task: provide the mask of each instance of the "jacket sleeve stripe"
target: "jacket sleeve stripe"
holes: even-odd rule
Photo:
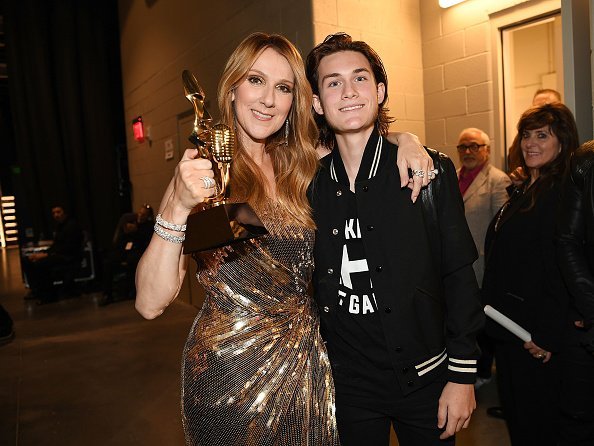
[[[464,364],[475,365],[477,364],[477,360],[475,359],[461,360],[463,359],[457,359],[450,357],[449,360],[450,362],[458,364]]]
[[[418,375],[421,376],[427,373],[435,368],[440,364],[446,360],[447,356],[444,349],[439,355],[433,357],[426,361],[421,364],[414,366],[417,370]]]
[[[446,349],[444,349],[441,353],[429,359],[422,363],[415,366],[416,369],[420,369],[424,367],[430,363],[438,359],[445,354]]]
[[[472,373],[476,373],[477,372],[477,368],[465,368],[457,367],[450,365],[448,365],[448,370],[450,370],[456,372]]]

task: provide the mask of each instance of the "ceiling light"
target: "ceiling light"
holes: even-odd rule
[[[439,6],[442,8],[448,8],[452,6],[462,2],[466,0],[439,0]]]

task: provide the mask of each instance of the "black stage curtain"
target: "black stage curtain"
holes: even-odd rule
[[[116,0],[91,1],[83,0],[4,0],[4,23],[6,34],[10,100],[14,124],[20,187],[23,196],[16,198],[22,239],[25,227],[34,228],[35,237],[51,238],[50,206],[61,202],[89,233],[98,248],[109,246],[118,217],[130,207],[129,196],[122,191],[118,156],[125,147],[125,135],[119,48],[119,31]]]

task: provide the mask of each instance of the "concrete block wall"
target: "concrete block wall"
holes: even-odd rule
[[[366,41],[376,50],[382,59],[387,70],[389,83],[388,88],[390,115],[397,119],[390,129],[415,132],[423,141],[425,137],[425,121],[421,35],[420,30],[421,19],[419,0],[312,0],[314,40],[316,44],[322,41],[327,35],[342,31],[351,35],[354,39]]]
[[[500,86],[497,82],[498,44],[499,32],[497,26],[504,24],[508,25],[527,17],[533,17],[558,7],[558,2],[549,0],[468,0],[446,9],[440,7],[437,0],[420,0],[423,67],[423,80],[426,134],[426,144],[448,154],[459,166],[458,155],[455,148],[459,134],[465,127],[478,127],[487,132],[491,138],[491,162],[498,167],[504,167],[504,143],[501,139],[501,119]]]
[[[426,144],[447,154],[458,164],[458,157],[455,147],[460,131],[467,127],[479,127],[493,137],[493,91],[489,17],[486,2],[479,0],[470,0],[447,9],[440,8],[437,0],[420,0],[420,6],[422,19],[423,77],[425,96]]]

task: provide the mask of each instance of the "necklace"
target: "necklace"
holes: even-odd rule
[[[517,196],[522,195],[532,186],[525,183],[515,189],[509,199],[504,204],[498,212],[494,227],[494,232],[498,232],[500,225],[501,220],[503,215],[510,205],[514,200]]]

